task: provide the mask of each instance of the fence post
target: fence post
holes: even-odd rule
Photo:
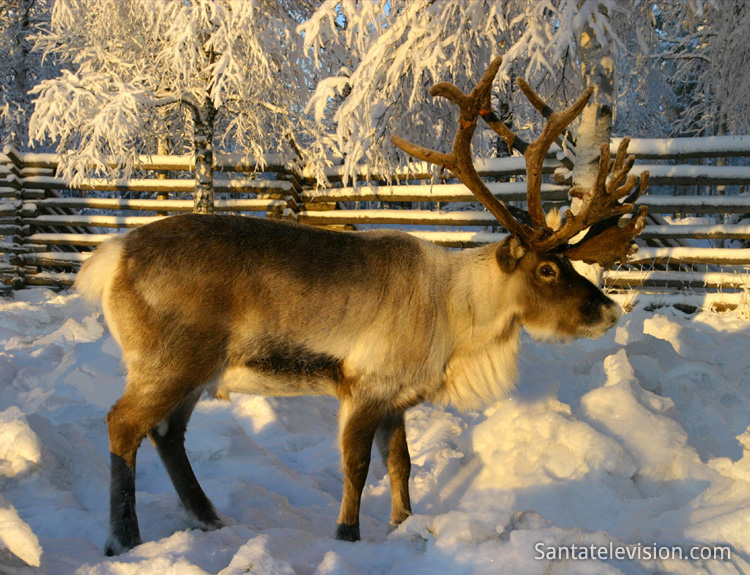
[[[298,153],[297,161],[293,161],[287,164],[282,172],[277,173],[277,178],[282,181],[286,181],[290,183],[291,187],[287,194],[279,196],[272,194],[257,194],[257,198],[269,198],[278,197],[287,201],[287,207],[279,212],[267,212],[266,217],[273,219],[285,218],[296,221],[301,205],[300,195],[302,194],[304,186],[302,182],[301,165],[300,166],[301,158]]]
[[[163,134],[158,136],[157,145],[157,154],[161,156],[163,155],[167,155],[168,149],[166,137]],[[158,171],[155,177],[160,180],[164,180],[168,179],[168,173],[164,171]],[[157,192],[157,200],[168,200],[170,195],[166,192]],[[157,216],[167,216],[169,212],[165,211],[157,211]]]
[[[6,145],[0,158],[0,213],[2,217],[0,224],[0,234],[11,240],[3,243],[1,253],[7,257],[7,264],[2,261],[2,284],[13,290],[23,289],[26,284],[24,254],[26,250],[24,239],[23,220],[23,182],[22,172],[23,164],[22,159],[16,150],[10,146]]]

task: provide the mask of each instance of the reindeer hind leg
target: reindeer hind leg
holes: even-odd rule
[[[411,513],[409,490],[409,482],[411,467],[410,456],[406,439],[404,412],[396,412],[388,415],[382,419],[377,429],[375,438],[379,451],[388,470],[391,488],[392,508],[390,519],[390,525],[394,528],[404,521]]]
[[[205,530],[220,529],[223,525],[214,507],[202,489],[195,475],[186,453],[184,443],[185,432],[192,412],[201,394],[202,388],[197,388],[186,399],[171,411],[169,415],[150,431],[149,435],[156,447],[162,461],[168,473],[182,504],[196,527]]]
[[[110,556],[117,555],[140,544],[141,539],[136,511],[136,454],[141,442],[151,427],[169,412],[171,405],[165,405],[164,400],[157,402],[150,402],[139,391],[138,385],[130,382],[125,392],[118,402],[111,408],[106,418],[108,427],[111,465],[110,500],[110,534],[105,545],[105,555]]]
[[[110,506],[110,534],[105,546],[105,554],[110,556],[119,554],[140,544],[141,540],[136,511],[136,488],[135,483],[136,455],[142,439],[175,410],[175,421],[187,420],[184,414],[189,415],[196,400],[191,395],[199,385],[186,384],[186,378],[175,375],[157,380],[142,376],[131,370],[124,394],[107,415],[111,463]],[[187,382],[194,383],[193,378]]]

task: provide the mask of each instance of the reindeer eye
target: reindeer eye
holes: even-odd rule
[[[543,264],[538,271],[539,275],[543,278],[548,279],[556,277],[557,273],[556,269],[552,265],[548,264]]]

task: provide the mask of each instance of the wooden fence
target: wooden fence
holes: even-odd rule
[[[646,296],[655,303],[734,307],[744,302],[750,285],[750,247],[750,220],[742,217],[750,212],[750,166],[742,165],[750,155],[750,137],[716,137],[695,139],[631,140],[629,151],[637,156],[633,172],[651,171],[651,187],[641,202],[649,207],[649,222],[642,236],[642,247],[628,264],[604,274],[604,285],[626,302]],[[55,175],[58,159],[54,154],[20,153],[8,147],[0,157],[0,272],[5,290],[34,286],[66,287],[72,283],[77,269],[93,247],[115,234],[173,214],[192,210],[191,158],[184,156],[153,156],[141,158],[142,178],[114,184],[94,178],[73,189]],[[257,162],[242,157],[218,154],[215,169],[216,211],[296,220],[307,224],[352,229],[392,226],[450,248],[465,248],[499,240],[505,235],[489,213],[480,208],[464,185],[432,179],[428,167],[418,164],[396,177],[398,184],[377,182],[356,186],[342,186],[340,165],[326,170],[331,186],[320,190],[310,175],[298,167],[282,165],[278,158],[267,156],[262,172]],[[477,160],[477,168],[495,195],[507,202],[525,201],[524,163],[521,157]],[[566,204],[568,187],[548,180],[541,189],[546,208]],[[566,169],[553,152],[544,164],[545,173]]]

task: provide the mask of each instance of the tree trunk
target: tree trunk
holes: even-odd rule
[[[162,133],[157,136],[157,155],[167,155],[169,152],[169,148],[166,135]],[[166,192],[160,192],[156,194],[158,200],[168,200],[170,195]],[[168,174],[163,171],[157,172],[156,178],[162,180],[168,179]],[[167,216],[169,212],[163,211],[157,211],[157,216]]]
[[[576,143],[576,163],[573,173],[573,184],[589,188],[594,180],[597,170],[601,144],[610,142],[614,103],[614,68],[615,58],[612,42],[606,49],[602,46],[589,22],[583,30],[579,44],[582,77],[584,87],[594,86],[595,91],[581,115],[581,122]]]
[[[207,96],[201,106],[194,111],[194,147],[196,179],[194,193],[194,213],[214,213],[213,160],[213,146],[214,122],[216,115],[216,110]]]
[[[576,160],[572,175],[573,186],[591,190],[597,172],[601,145],[610,143],[614,104],[614,75],[615,55],[613,41],[607,47],[603,47],[589,21],[584,28],[579,41],[579,52],[583,87],[594,86],[594,93],[582,113],[576,143]],[[601,278],[601,269],[599,265],[575,266],[590,279],[600,284]],[[581,200],[573,198],[571,204],[572,213],[577,213],[581,207]]]

